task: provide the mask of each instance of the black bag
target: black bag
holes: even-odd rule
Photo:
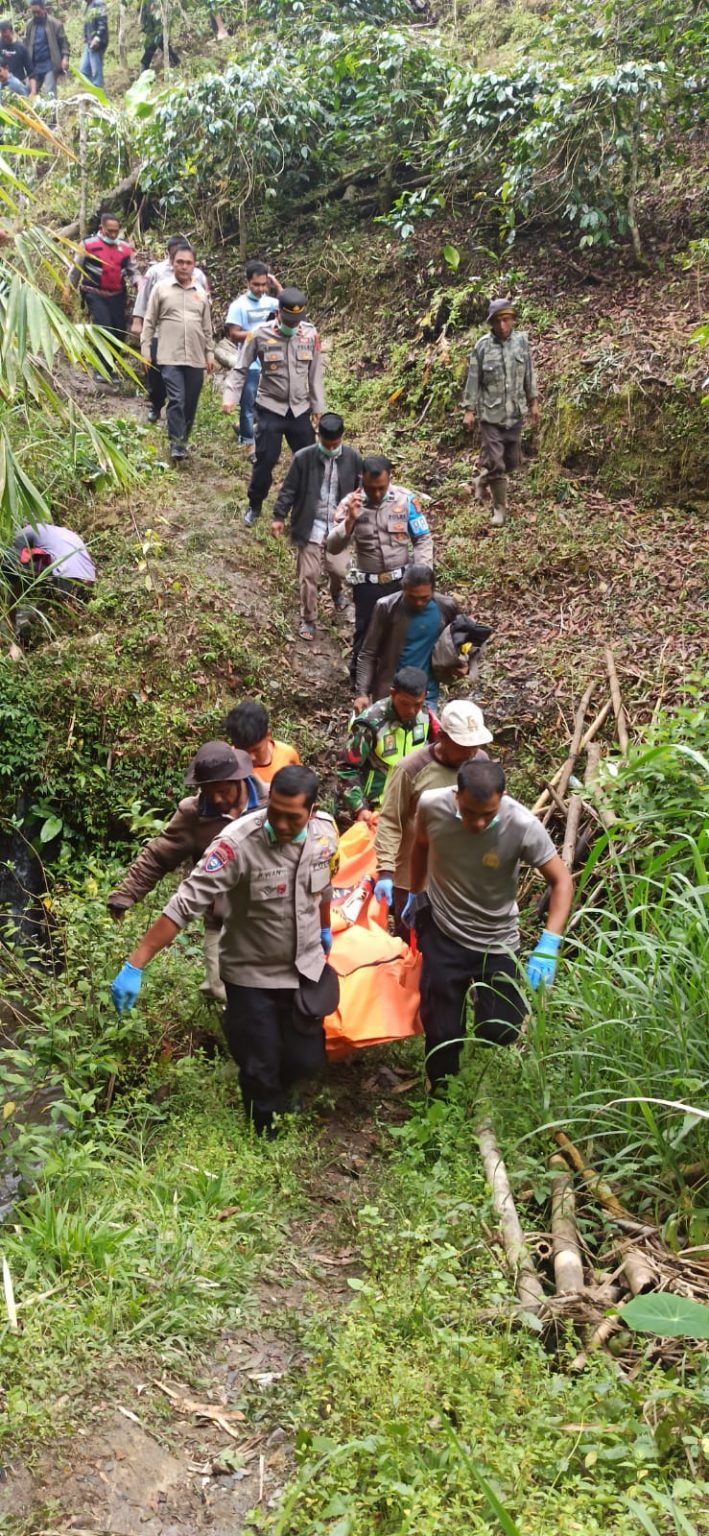
[[[326,961],[320,976],[316,981],[299,975],[299,986],[294,994],[292,1017],[294,1028],[301,1034],[317,1034],[322,1027],[323,1019],[336,1010],[339,1004],[340,993],[339,976]]]

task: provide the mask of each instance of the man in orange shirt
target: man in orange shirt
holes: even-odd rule
[[[230,712],[224,723],[224,731],[231,743],[250,756],[256,777],[266,784],[270,784],[274,775],[279,769],[292,764],[300,765],[300,759],[296,749],[284,742],[274,739],[270,731],[269,717],[263,705],[255,699],[247,698]]]

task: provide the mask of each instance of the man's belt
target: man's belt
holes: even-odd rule
[[[404,573],[404,568],[397,568],[393,570],[379,573],[366,573],[357,569],[350,572],[348,578],[350,584],[354,586],[366,583],[380,585],[389,584],[402,578]]]

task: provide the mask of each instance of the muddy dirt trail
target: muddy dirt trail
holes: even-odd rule
[[[347,1279],[358,1274],[358,1256],[351,1244],[356,1210],[374,1184],[381,1139],[372,1127],[374,1111],[380,1122],[400,1123],[406,1115],[391,1089],[400,1085],[399,1073],[371,1058],[334,1070],[329,1083],[335,1102],[318,1124],[316,1171],[304,1192],[305,1204],[252,1294],[244,1298],[245,1326],[223,1334],[213,1350],[196,1359],[182,1376],[124,1367],[119,1356],[105,1362],[82,1406],[84,1422],[74,1436],[37,1453],[30,1465],[6,1464],[0,1472],[0,1523],[6,1536],[66,1536],[241,1536],[249,1511],[274,1507],[293,1470],[293,1445],[281,1419],[282,1397],[308,1366],[304,1336],[311,1318],[344,1304],[352,1295]]]
[[[194,1361],[182,1379],[124,1365],[118,1355],[101,1367],[81,1405],[82,1424],[73,1437],[38,1452],[31,1464],[0,1465],[0,1526],[19,1536],[57,1536],[68,1531],[89,1536],[194,1536],[203,1532],[239,1536],[249,1510],[275,1503],[292,1470],[293,1447],[279,1420],[279,1398],[289,1379],[305,1368],[301,1339],[309,1318],[348,1299],[347,1276],[356,1273],[357,1258],[347,1241],[380,1139],[371,1129],[376,1109],[382,1119],[401,1120],[406,1114],[391,1093],[398,1075],[372,1058],[339,1068],[329,1077],[331,1104],[319,1123],[315,1178],[304,1192],[306,1212],[295,1220],[273,1266],[264,1272],[255,1293],[244,1298],[245,1327],[237,1333],[224,1333],[215,1350]],[[153,565],[158,593],[178,570],[184,586],[184,628],[174,638],[182,650],[189,641],[191,597],[250,626],[255,653],[268,656],[268,678],[259,678],[259,692],[315,734],[323,767],[347,719],[347,652],[350,624],[337,626],[324,598],[323,622],[312,644],[298,639],[295,577],[289,553],[273,559],[273,546],[243,528],[244,465],[223,473],[206,463],[198,448],[184,472],[163,481],[160,511],[155,510],[155,491],[144,486],[130,507],[137,535],[151,525],[159,528],[162,555]],[[124,402],[124,414],[143,419],[139,402]]]

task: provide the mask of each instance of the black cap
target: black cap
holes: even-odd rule
[[[341,416],[333,412],[328,412],[321,415],[318,425],[318,432],[325,440],[333,440],[338,439],[344,435],[344,422]]]
[[[14,22],[8,19],[0,20],[0,33],[4,30],[14,30]]]
[[[185,784],[201,786],[211,783],[243,780],[253,775],[253,766],[250,756],[245,752],[234,748],[222,741],[212,741],[203,745],[190,763],[185,778]]]
[[[307,308],[307,298],[299,289],[292,287],[282,288],[278,301],[280,311],[285,315],[292,316],[297,323],[303,319]]]

